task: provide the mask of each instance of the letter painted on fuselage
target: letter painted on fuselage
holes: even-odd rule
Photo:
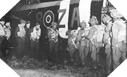
[[[67,37],[66,33],[68,30],[68,16],[70,3],[70,0],[64,0],[62,1],[61,1],[59,9],[59,17],[58,15],[59,23],[59,30],[58,28],[59,32],[59,35],[63,38],[68,38],[68,35]],[[64,10],[65,8],[66,10],[67,11]]]
[[[62,13],[61,17],[59,19],[58,24],[60,24],[60,23],[64,16],[66,12],[66,9],[59,9],[58,12],[59,14]],[[59,25],[59,29],[60,28],[64,28],[66,26],[64,25]]]
[[[78,27],[80,22],[79,15],[79,11],[78,7],[75,7],[73,11],[71,23],[71,28],[73,28],[75,21],[76,23],[76,27]]]
[[[80,0],[79,1],[75,3],[74,4],[73,1],[73,0],[70,2],[73,3],[73,5],[72,3],[70,6],[69,15],[68,29],[72,29],[70,30],[77,29],[78,28],[80,20],[79,13],[79,2]]]

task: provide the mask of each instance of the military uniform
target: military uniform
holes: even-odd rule
[[[6,51],[9,51],[10,38],[11,34],[11,29],[10,24],[7,23],[9,23],[8,21],[4,27],[5,35],[5,36],[3,40],[2,47],[2,49],[4,56],[7,56],[8,52]]]
[[[2,50],[2,43],[5,36],[5,32],[3,26],[3,24],[0,24],[0,59],[3,55]]]
[[[76,30],[71,30],[68,34],[68,46],[67,50],[69,51],[70,55],[71,61],[73,61],[73,53],[77,50],[76,41],[77,35],[79,30],[78,29]]]
[[[91,56],[93,60],[93,61],[95,64],[96,65],[99,61],[99,57],[98,52],[99,54],[100,47],[103,47],[103,42],[102,42],[104,31],[104,26],[102,25],[93,25],[95,26],[91,26],[93,27],[91,28],[89,33],[87,37],[88,37],[91,42],[90,44],[91,46],[90,45],[91,49],[91,52],[92,50]]]
[[[55,52],[55,57],[56,59],[58,55],[57,56],[58,52],[58,44],[59,46],[58,37],[58,30],[56,28],[55,30],[51,28],[48,30],[49,46],[49,51],[50,59],[52,55],[50,55]],[[53,52],[53,51],[54,51],[54,52]]]
[[[112,19],[109,15],[105,14],[102,14],[102,21],[103,23],[102,24],[106,26],[105,29],[104,38],[103,36],[103,41],[105,46],[106,60],[106,64],[107,74],[110,74],[111,72],[112,59],[111,46],[111,38],[112,40],[111,32],[112,22],[113,24]]]
[[[21,24],[19,24],[16,29],[15,33],[17,44],[17,52],[20,57],[21,55],[21,54],[24,50],[25,45],[24,47],[25,43],[25,38],[26,32],[24,26]]]
[[[119,10],[117,10],[113,8],[113,9],[110,10],[110,14],[113,19],[113,24],[111,29],[112,33],[111,35],[112,37],[112,41],[111,41],[113,53],[113,67],[114,69],[118,67],[120,64],[120,59],[121,57],[123,62],[126,58],[126,24],[124,20],[120,18],[123,17],[118,11]]]
[[[113,56],[113,65],[114,69],[118,67],[119,64],[120,66],[120,59],[122,56],[122,60],[123,62],[126,58],[126,26],[125,22],[121,19],[118,19],[114,21],[112,28],[112,37],[113,35],[112,42]]]
[[[28,23],[27,25],[26,23],[25,29],[26,33],[25,42],[26,48],[25,48],[28,53],[30,50],[30,23]],[[29,27],[28,28],[28,26],[29,26]]]
[[[107,54],[106,58],[107,66],[107,72],[110,73],[111,73],[111,66],[112,60],[111,55],[112,57],[111,52],[111,38],[113,37],[110,36],[112,24],[112,21],[108,22],[108,23],[105,29],[105,33],[104,36],[103,41],[105,45],[105,53]]]
[[[32,28],[30,32],[30,48],[32,52],[38,54],[39,50],[39,40],[41,35],[41,31],[40,26],[38,30],[36,27],[36,26]]]
[[[76,42],[78,51],[79,51],[79,55],[81,59],[82,63],[82,65],[85,65],[86,63],[88,53],[89,49],[89,40],[85,38],[88,33],[88,31],[86,27],[84,29],[80,29],[77,36]]]

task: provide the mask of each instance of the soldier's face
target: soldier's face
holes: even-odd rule
[[[82,29],[86,27],[86,23],[84,22],[85,23],[81,23],[81,27]]]
[[[10,23],[6,23],[6,26],[9,27],[10,27]]]
[[[57,26],[55,25],[53,27],[55,30]]]
[[[40,25],[37,25],[36,27],[37,31],[40,27]]]
[[[0,23],[4,25],[6,23],[4,21],[0,21]]]
[[[97,25],[98,23],[98,21],[96,17],[94,16],[93,16],[90,21],[90,23],[93,27],[93,25]]]
[[[91,21],[91,25],[95,25],[96,23],[96,22],[93,18]]]
[[[28,28],[30,28],[30,23],[29,23],[25,26]]]
[[[25,23],[21,23],[21,24],[24,28],[25,24]]]
[[[18,23],[18,27],[21,27],[23,25],[19,24]]]

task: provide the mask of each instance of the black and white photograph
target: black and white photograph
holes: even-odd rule
[[[109,0],[20,0],[20,2],[16,4],[13,8],[0,19],[0,58],[10,67],[21,77],[106,77],[112,73],[127,57],[126,31],[127,21],[123,15],[119,11]]]

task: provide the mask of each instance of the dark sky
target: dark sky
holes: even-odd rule
[[[25,3],[26,5],[26,0],[20,0],[20,2],[15,5],[6,15],[5,13],[4,19],[6,16],[7,20],[9,16],[9,19],[11,15],[15,15],[15,11],[16,9],[22,7]],[[40,3],[53,1],[62,1],[60,0],[39,0],[40,2]],[[30,1],[34,1],[35,4],[37,0],[32,0]]]
[[[13,8],[12,9],[12,10],[8,12],[5,16],[7,17],[11,15],[11,14],[15,14],[15,10],[19,7],[19,8],[23,6],[25,4],[26,0],[20,0],[20,2]],[[39,0],[41,2],[41,3],[45,2],[56,1],[63,1],[61,0]],[[32,0],[30,1],[35,1],[33,3],[37,1],[39,1],[37,0]],[[22,12],[21,11],[21,13],[22,13]]]
[[[61,1],[59,0],[31,0],[32,1],[36,1],[45,2],[56,1]],[[25,3],[27,1],[25,0],[19,0],[23,3]],[[30,0],[29,0],[29,1],[30,1]]]

